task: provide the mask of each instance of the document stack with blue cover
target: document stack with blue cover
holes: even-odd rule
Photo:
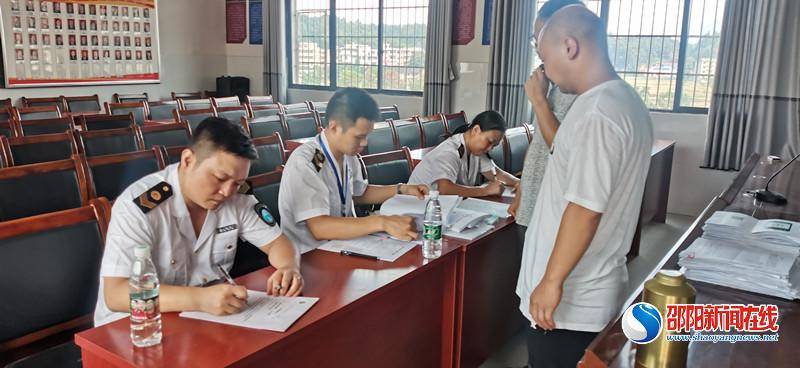
[[[698,281],[789,299],[800,299],[800,270],[797,264],[800,253],[800,223],[778,219],[759,220],[748,215],[734,212],[716,211],[703,226],[704,234],[679,254],[679,265],[685,268],[687,278]]]

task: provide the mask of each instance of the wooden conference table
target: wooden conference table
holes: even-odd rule
[[[130,340],[129,321],[124,319],[76,334],[75,341],[81,347],[84,367],[131,367],[261,366],[268,364],[284,367],[336,366],[349,367],[476,367],[526,323],[517,309],[519,301],[514,293],[521,254],[513,219],[500,219],[492,231],[473,241],[445,238],[441,258],[425,261],[418,246],[393,263],[355,258],[315,249],[303,255],[301,269],[305,279],[304,295],[321,299],[285,333],[248,329],[177,317],[177,313],[163,313],[163,340],[160,346],[144,349],[134,348]],[[267,277],[275,270],[270,267],[238,278],[237,282],[253,290],[265,290]]]
[[[689,281],[697,289],[696,304],[776,304],[779,309],[779,342],[745,342],[729,343],[693,342],[689,344],[687,367],[798,367],[797,350],[800,345],[800,302],[787,300],[706,283]],[[702,234],[702,226],[715,211],[722,210],[749,214],[759,219],[776,218],[800,221],[800,162],[795,162],[770,183],[770,189],[784,194],[789,201],[784,207],[757,202],[751,197],[744,194],[749,190],[763,188],[770,175],[778,170],[786,161],[771,164],[757,155],[752,155],[729,188],[719,196],[713,199],[685,233],[652,270],[648,279],[652,278],[660,269],[678,269],[678,254]],[[584,367],[634,367],[635,346],[623,335],[620,317],[607,326],[589,346],[579,366]],[[622,309],[641,300],[642,283],[627,299]]]

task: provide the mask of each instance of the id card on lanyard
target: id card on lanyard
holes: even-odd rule
[[[335,174],[338,192],[341,204],[340,211],[342,217],[348,217],[347,199],[349,179],[350,172],[346,160],[343,160],[344,168],[342,174],[345,178],[341,178],[339,173],[328,148],[322,138],[321,134],[317,136],[318,142],[326,157],[326,160]]]

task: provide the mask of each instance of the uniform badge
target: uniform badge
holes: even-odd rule
[[[145,214],[165,201],[172,196],[173,192],[170,184],[162,181],[146,191],[139,196],[133,199],[134,202]]]
[[[459,157],[462,158],[464,157],[465,152],[465,148],[463,144],[460,144],[458,148]]]
[[[314,155],[311,162],[313,163],[317,172],[320,172],[322,168],[325,161],[325,157],[323,153],[319,150],[315,150]]]
[[[276,225],[276,221],[275,219],[269,211],[267,206],[261,203],[257,203],[254,207],[255,212],[262,221],[271,227]]]

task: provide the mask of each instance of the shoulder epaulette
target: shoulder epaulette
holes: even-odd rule
[[[320,172],[322,168],[325,161],[325,155],[318,149],[316,149],[313,156],[311,161],[315,168],[317,172]]]
[[[252,187],[249,182],[250,181],[245,180],[243,184],[239,187],[238,192],[240,194],[250,195],[253,194]]]
[[[145,214],[165,201],[172,196],[173,192],[171,186],[166,182],[162,181],[132,200]]]
[[[466,151],[464,146],[462,143],[458,148],[459,157],[462,158],[463,158]]]

